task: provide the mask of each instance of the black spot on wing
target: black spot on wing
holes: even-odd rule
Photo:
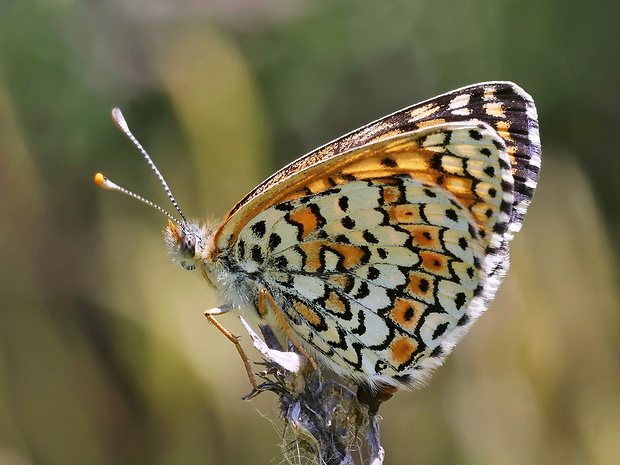
[[[394,168],[398,166],[396,161],[394,159],[387,157],[382,160],[381,159],[381,164],[386,167]]]
[[[355,228],[356,222],[349,216],[343,217],[340,221],[343,227],[344,227],[347,229],[351,229]]]
[[[280,244],[282,240],[280,236],[281,235],[275,234],[277,233],[272,233],[269,238],[269,242],[268,243],[271,250],[275,249]]]
[[[265,221],[258,221],[251,226],[252,233],[260,239],[262,239],[266,232],[266,225]]]

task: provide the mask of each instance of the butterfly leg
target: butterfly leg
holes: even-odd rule
[[[207,319],[226,337],[234,344],[243,362],[250,382],[255,391],[259,388],[251,368],[250,362],[239,341],[239,337],[234,335],[215,319],[214,315],[218,315],[226,312],[230,309],[223,307],[207,310],[204,314]]]
[[[310,355],[297,341],[293,335],[290,326],[286,320],[283,312],[275,302],[273,298],[266,288],[260,289],[258,302],[259,308],[259,312],[264,315],[268,309],[267,306],[268,301],[269,306],[273,311],[277,318],[282,328],[291,342],[298,351],[309,360],[313,368],[315,371],[318,367],[315,361]]]

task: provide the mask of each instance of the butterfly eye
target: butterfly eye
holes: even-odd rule
[[[183,256],[190,258],[194,258],[195,254],[196,246],[196,236],[193,234],[186,234],[183,238],[180,244],[180,250]]]

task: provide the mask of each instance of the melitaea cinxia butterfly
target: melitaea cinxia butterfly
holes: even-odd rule
[[[221,224],[198,225],[185,219],[156,168],[149,159],[182,218],[179,222],[171,217],[165,236],[167,247],[186,270],[198,269],[219,294],[223,305],[209,315],[233,311],[285,330],[296,346],[321,364],[367,388],[366,394],[384,390],[387,398],[396,388],[413,386],[428,377],[487,306],[509,267],[508,245],[515,232],[519,230],[537,183],[541,162],[537,115],[532,98],[511,82],[487,82],[461,88],[394,113],[350,133],[294,161],[255,188],[232,209]],[[117,124],[135,141],[118,110],[114,110]],[[117,188],[101,175],[97,176],[98,185]]]

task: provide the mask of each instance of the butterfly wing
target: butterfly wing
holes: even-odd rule
[[[518,231],[535,189],[541,166],[539,133],[536,108],[532,99],[523,89],[511,82],[486,82],[460,88],[401,110],[362,127],[323,146],[293,162],[273,175],[243,198],[229,213],[227,219],[249,206],[251,211],[253,202],[294,174],[341,154],[382,139],[450,122],[483,122],[494,128],[504,141],[514,176],[514,196],[510,224],[511,233]]]
[[[487,123],[444,123],[408,133],[399,134],[310,163],[280,178],[277,189],[268,181],[246,199],[217,232],[218,245],[232,263],[230,267],[269,291],[286,315],[301,344],[337,372],[367,382],[381,381],[396,386],[408,385],[422,379],[431,367],[437,366],[486,305],[499,284],[491,275],[497,254],[504,249],[512,218],[515,190],[510,157],[505,141]]]

